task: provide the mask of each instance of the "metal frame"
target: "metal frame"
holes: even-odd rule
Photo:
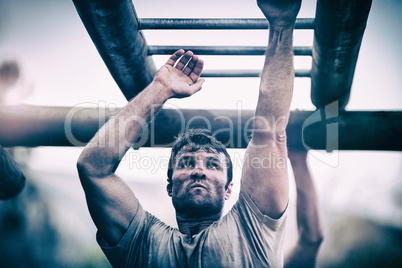
[[[268,29],[268,22],[264,19],[172,19],[168,18],[154,19],[142,19],[138,18],[131,0],[117,0],[112,2],[105,0],[83,0],[74,2],[83,22],[111,73],[128,100],[140,92],[151,81],[155,71],[154,65],[148,56],[158,54],[170,54],[179,48],[175,46],[148,46],[140,30],[240,30],[249,30]],[[314,38],[313,47],[295,47],[295,55],[313,56],[311,73],[296,71],[297,77],[311,77],[312,91],[311,95],[313,103],[320,109],[335,101],[339,102],[341,110],[347,105],[359,50],[371,5],[372,0],[365,1],[351,0],[334,1],[330,0],[317,0],[316,18],[297,18],[295,29],[301,29],[314,30]],[[193,46],[182,48],[193,50],[196,54],[213,55],[263,55],[266,47],[209,47]],[[259,75],[254,71],[238,70],[232,72],[240,77],[255,77]],[[211,72],[205,77],[229,77],[226,71]]]
[[[149,84],[156,70],[151,55],[162,54],[170,54],[178,48],[174,46],[148,46],[142,34],[141,30],[220,29],[228,30],[243,29],[268,29],[268,23],[263,19],[138,19],[131,0],[73,0],[78,12],[87,30],[109,70],[128,101]],[[347,105],[359,50],[372,1],[346,0],[337,1],[327,0],[318,0],[315,19],[297,19],[296,29],[314,30],[314,40],[313,47],[295,47],[295,55],[311,56],[313,60],[312,70],[296,70],[296,77],[311,77],[312,91],[312,101],[321,112],[325,113],[325,106],[337,101],[341,110]],[[73,145],[67,139],[65,129],[66,116],[75,109],[56,107],[19,107],[17,111],[10,107],[3,107],[0,112],[0,124],[8,127],[0,129],[0,144],[7,146],[64,146]],[[402,150],[401,138],[402,130],[399,123],[402,118],[402,112],[350,112],[342,111],[334,120],[339,126],[339,150]],[[325,142],[327,123],[319,122],[308,128],[301,128],[308,118],[313,112],[300,112],[293,112],[289,124],[289,147],[294,148],[301,148],[301,135],[310,143],[313,149],[329,149]],[[78,112],[71,120],[72,128],[72,135],[85,144],[100,126],[96,110],[92,112],[82,113]],[[161,146],[166,144],[163,139],[171,139],[177,131],[172,123],[177,121],[176,115],[167,110],[163,110],[154,122],[156,143],[143,145]],[[263,55],[266,47],[214,47],[190,46],[183,49],[192,49],[196,54],[213,55]],[[183,110],[185,119],[189,120],[192,115],[204,115],[209,118],[214,115],[228,115],[234,120],[242,121],[238,128],[244,131],[244,120],[248,120],[253,116],[250,111],[242,115],[241,119],[235,116],[233,111],[203,111]],[[260,70],[205,70],[203,77],[259,77]],[[213,121],[212,129],[219,129],[225,126]],[[229,147],[244,148],[247,143],[241,142]],[[220,135],[220,139],[225,141],[228,137]],[[246,141],[242,136],[240,140]]]

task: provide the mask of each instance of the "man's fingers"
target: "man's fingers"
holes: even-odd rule
[[[190,94],[193,94],[199,91],[200,89],[201,91],[202,86],[205,81],[205,79],[200,79],[192,85],[190,86],[190,90],[193,92]]]
[[[185,52],[183,49],[179,49],[181,50],[176,51],[168,60],[166,63],[166,64],[171,66],[173,67],[175,65],[176,61],[182,57]]]
[[[187,64],[193,55],[193,52],[189,51],[187,51],[180,59],[178,63],[176,64],[175,68],[179,70],[183,70],[183,69]]]
[[[193,68],[191,73],[188,75],[193,82],[196,82],[199,78],[201,74],[203,69],[204,63],[202,59],[198,59],[196,63],[195,64],[194,68]]]
[[[182,49],[181,49],[177,51],[167,60],[166,64],[176,68],[177,69],[183,72],[183,74],[189,77],[193,82],[194,83],[196,83],[200,76],[203,69],[204,62],[196,55],[194,55],[192,51],[188,51],[186,52]]]
[[[198,56],[194,55],[193,56],[187,65],[183,70],[183,73],[188,76],[193,70],[194,66],[195,67],[198,60],[199,59]]]

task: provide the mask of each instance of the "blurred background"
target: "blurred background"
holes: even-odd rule
[[[43,106],[91,106],[110,108],[124,106],[126,100],[109,73],[85,29],[71,1],[53,0],[0,0],[0,64],[12,62],[19,69],[16,81],[7,91],[0,94],[2,105],[25,104]],[[370,267],[385,266],[402,260],[402,152],[360,151],[336,151],[330,154],[319,152],[321,157],[309,156],[309,163],[317,190],[320,215],[325,236],[318,258],[318,267]],[[0,267],[109,267],[108,263],[95,241],[96,230],[88,213],[83,190],[80,185],[75,165],[82,148],[56,147],[22,148],[8,148],[23,168],[27,178],[27,184],[21,194],[12,199],[0,202]],[[402,43],[401,27],[402,1],[396,0],[373,1],[356,68],[350,99],[347,110],[402,110],[402,54],[400,50]],[[169,224],[176,226],[174,211],[166,191],[166,168],[170,150],[166,148],[143,148],[129,151],[117,171],[132,187],[144,208]],[[136,0],[134,4],[139,18],[264,18],[254,0],[184,1]],[[207,78],[203,90],[190,98],[171,101],[166,106],[196,109],[254,109],[257,99],[259,78]],[[239,45],[262,46],[267,44],[268,31],[144,31],[148,45]],[[262,68],[264,58],[259,56],[205,56],[205,69],[255,69]],[[310,97],[310,79],[296,77],[292,110],[314,110]],[[289,249],[297,239],[295,203],[296,199],[295,187],[291,176],[291,194],[289,206],[289,220],[285,249]],[[226,212],[236,200],[239,188],[240,171],[244,150],[231,148],[235,171],[235,194],[225,207]],[[295,46],[311,46],[313,39],[313,31],[301,30],[295,32]],[[315,17],[315,0],[304,0],[298,17],[309,18]],[[296,57],[295,69],[308,69],[312,66],[310,57]],[[158,68],[167,60],[167,56],[153,56]]]

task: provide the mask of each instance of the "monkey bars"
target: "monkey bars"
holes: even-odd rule
[[[140,92],[151,80],[155,70],[153,63],[149,56],[157,54],[170,54],[179,48],[174,46],[148,46],[141,32],[143,30],[243,30],[269,29],[266,19],[201,19],[193,18],[183,19],[161,18],[138,18],[131,0],[117,0],[112,2],[105,0],[73,0],[75,5],[85,26],[111,73],[127,99],[130,99]],[[295,25],[295,29],[314,30],[314,47],[295,47],[295,55],[312,56],[313,60],[311,72],[304,70],[296,70],[296,77],[311,77],[312,90],[311,94],[312,102],[320,109],[333,102],[338,101],[341,109],[347,105],[359,50],[371,5],[372,0],[342,0],[338,1],[324,0],[317,0],[316,18],[298,18]],[[263,55],[266,47],[209,47],[191,46],[182,48],[192,50],[197,54],[212,55]],[[204,77],[258,77],[258,72],[247,70],[235,70],[231,75],[226,71],[213,71],[205,70]]]
[[[349,112],[343,111],[348,102],[359,51],[371,6],[372,0],[317,0],[316,18],[298,18],[295,25],[296,30],[314,30],[313,47],[294,47],[294,56],[312,56],[312,70],[295,70],[295,77],[311,77],[311,100],[318,110],[309,112],[292,112],[288,128],[288,144],[290,149],[355,150],[392,150],[402,151],[402,111],[367,112]],[[150,30],[248,30],[269,29],[266,19],[173,19],[169,18],[155,19],[138,18],[132,0],[73,0],[78,13],[97,49],[113,77],[127,100],[133,98],[151,82],[156,70],[152,55],[170,54],[180,48],[176,46],[148,46],[142,32]],[[83,146],[112,114],[106,110],[89,108],[36,107],[24,106],[12,107],[0,106],[0,145],[7,146]],[[212,133],[229,148],[243,148],[247,146],[251,120],[253,115],[253,111],[240,111],[174,110],[163,109],[154,121],[137,146],[170,146],[173,139],[185,127],[205,127],[205,123],[210,123]],[[23,174],[9,154],[0,146],[0,190],[0,199],[9,198],[15,195],[22,189],[25,179]],[[265,47],[245,46],[232,47],[200,46],[181,47],[201,55],[230,55],[234,56],[253,55],[257,56],[265,53]],[[203,77],[258,77],[261,70],[204,70]],[[335,114],[328,114],[328,109],[335,102]]]
[[[150,83],[156,70],[151,55],[170,54],[179,48],[175,46],[148,46],[142,32],[161,29],[168,30],[242,30],[269,29],[266,19],[172,19],[168,18],[156,19],[139,19],[131,0],[117,0],[113,1],[101,0],[73,0],[78,12],[87,30],[110,72],[127,99],[131,99]],[[297,19],[295,29],[314,30],[314,41],[312,47],[294,47],[294,56],[312,56],[312,70],[296,70],[295,77],[310,77],[312,86],[311,97],[320,114],[333,102],[338,102],[340,111],[347,105],[359,50],[372,0],[317,0],[316,18]],[[0,114],[0,124],[5,127],[0,128],[0,144],[7,146],[62,146],[75,145],[68,140],[68,135],[74,137],[84,145],[100,126],[98,116],[94,114],[101,110],[82,112],[77,112],[71,120],[71,133],[66,133],[65,124],[69,114],[77,108],[26,107],[18,112],[9,107],[2,107]],[[343,111],[334,119],[339,128],[339,150],[402,150],[400,139],[402,132],[400,126],[401,112],[349,112]],[[312,149],[327,149],[324,136],[328,133],[325,117],[305,128],[305,124],[316,112],[294,112],[289,124],[289,146],[296,148],[300,147],[302,137],[311,144]],[[154,123],[155,131],[155,143],[145,143],[144,146],[162,146],[169,139],[177,133],[177,127],[170,122],[177,122],[176,115],[167,110],[163,110]],[[182,47],[193,50],[196,54],[213,55],[263,55],[266,47],[244,46],[235,47],[199,46]],[[252,112],[245,112],[240,119],[234,115],[234,111],[200,111],[184,110],[185,122],[191,121],[191,116],[202,115],[210,119],[214,131],[226,126],[215,119],[213,115],[228,116],[233,120],[240,120],[241,124],[232,128],[243,132],[246,128],[246,123],[252,116]],[[204,70],[203,77],[258,77],[261,70]],[[230,148],[245,147],[245,138],[241,136],[240,143],[229,144]],[[229,133],[222,131],[218,138],[224,141],[230,140]]]

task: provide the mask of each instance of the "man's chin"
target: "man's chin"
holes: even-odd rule
[[[189,194],[191,194],[195,196],[206,196],[208,193],[206,189],[206,188],[200,186],[198,187],[194,187],[190,189]]]
[[[212,214],[222,213],[221,212],[223,208],[223,204],[219,205],[221,202],[216,201],[212,202],[205,194],[201,194],[196,191],[196,193],[189,195],[185,200],[176,200],[173,204],[176,210],[176,211],[187,214],[191,214],[199,216],[208,216]]]
[[[199,208],[206,208],[211,207],[215,204],[212,204],[211,200],[201,191],[197,191],[199,190],[193,192],[191,196],[187,199],[190,206],[190,207]]]

